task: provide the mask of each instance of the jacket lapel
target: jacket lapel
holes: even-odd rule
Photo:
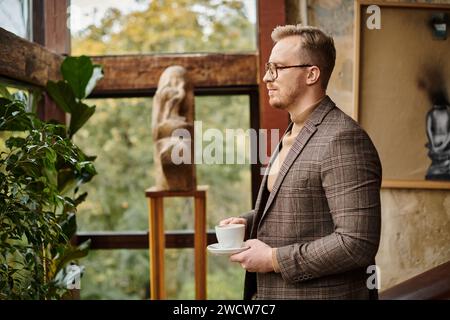
[[[279,142],[276,147],[271,157],[264,173],[264,174],[260,187],[255,205],[255,211],[257,212],[262,208],[260,208],[264,192],[264,188],[267,188],[267,184],[268,174],[271,166],[281,150],[283,137],[291,130],[293,123],[289,123],[288,127],[287,128]]]
[[[271,205],[287,173],[294,162],[306,145],[307,143],[317,130],[317,125],[319,125],[328,112],[335,106],[331,99],[327,95],[322,102],[317,107],[306,121],[303,127],[299,133],[294,143],[288,153],[281,167],[271,192],[270,193],[260,220],[259,221],[258,227]],[[267,176],[268,172],[267,169],[263,181],[267,181]],[[265,184],[260,187],[264,188]],[[291,124],[288,128],[292,128]],[[260,196],[262,193],[260,188],[260,190]],[[275,157],[273,157],[272,162]]]

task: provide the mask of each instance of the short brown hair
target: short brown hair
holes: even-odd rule
[[[307,57],[310,61],[302,61],[302,63],[310,63],[318,66],[321,72],[321,83],[323,88],[326,89],[333,70],[335,65],[336,56],[336,52],[333,38],[317,27],[299,25],[289,25],[279,26],[274,29],[271,35],[272,38],[275,43],[284,38],[296,35],[300,36],[302,40],[302,49],[306,51]]]

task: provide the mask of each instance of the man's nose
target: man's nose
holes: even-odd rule
[[[269,71],[267,70],[264,75],[263,80],[263,82],[267,83],[268,82],[272,82],[273,80],[273,78],[271,76]]]

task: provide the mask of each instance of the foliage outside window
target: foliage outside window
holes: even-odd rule
[[[254,20],[250,19],[248,9],[256,10],[256,1],[187,0],[137,1],[120,2],[121,7],[137,5],[138,10],[119,10],[119,1],[116,8],[104,12],[98,11],[89,22],[72,30],[72,53],[95,55],[135,53],[235,52],[256,51],[256,33]],[[87,201],[80,205],[77,220],[80,231],[132,231],[148,229],[148,207],[144,193],[145,189],[153,185],[153,153],[151,131],[151,114],[152,98],[130,98],[126,99],[96,99],[91,102],[97,105],[96,112],[87,125],[77,132],[73,140],[88,153],[98,155],[96,167],[100,175],[81,190],[90,192]],[[139,250],[93,250],[82,260],[85,267],[81,292],[81,299],[139,299],[148,298],[148,269],[148,252]],[[207,220],[210,230],[222,217],[247,211],[251,208],[251,189],[250,164],[243,165],[197,165],[198,184],[209,185],[207,209]],[[221,97],[196,97],[196,120],[203,121],[204,130],[211,128],[219,129],[223,134],[225,129],[248,129],[250,121],[248,96],[225,96]],[[194,260],[193,249],[167,249],[165,253],[166,260],[167,294],[169,299],[194,299]],[[208,255],[207,295],[209,299],[241,299],[244,273],[238,264],[231,264],[226,258]],[[193,229],[193,203],[192,199],[172,198],[165,201],[165,230],[180,230]],[[71,9],[79,10],[91,6],[92,2],[81,0],[71,1]]]
[[[148,204],[143,191],[154,184],[153,169],[153,154],[151,130],[151,114],[152,98],[128,98],[126,99],[95,99],[89,100],[97,106],[96,112],[87,124],[74,136],[74,140],[87,154],[97,154],[96,168],[99,173],[98,177],[80,189],[89,193],[88,199],[80,205],[77,217],[79,231],[125,231],[148,230]],[[148,292],[142,289],[148,287],[148,252],[139,250],[91,250],[88,256],[82,260],[86,270],[82,280],[81,299],[139,299],[148,298]],[[251,190],[250,167],[248,161],[243,165],[197,165],[198,184],[209,185],[207,196],[207,216],[208,228],[212,229],[217,221],[230,214],[248,211],[251,206]],[[196,120],[202,121],[204,131],[213,128],[218,129],[223,133],[226,128],[237,128],[248,129],[250,116],[249,100],[247,96],[223,96],[217,97],[205,96],[196,98]],[[188,249],[167,249],[165,254],[166,260],[167,290],[168,297],[172,299],[194,299],[194,261],[193,251]],[[222,257],[208,256],[207,281],[209,299],[238,299],[242,297],[243,270],[236,264],[232,264]],[[165,225],[167,230],[182,230],[193,229],[193,199],[170,198],[165,200]],[[235,153],[243,151],[235,147]],[[205,147],[211,142],[204,142]]]
[[[235,52],[256,51],[256,25],[254,17],[256,6],[255,0],[179,0],[145,1],[130,0],[117,2],[116,6],[107,8],[106,4],[84,0],[74,0],[71,4],[72,52],[75,55],[87,54],[94,55],[144,53],[228,52]],[[136,8],[134,11],[128,8]],[[98,15],[104,13],[103,17]]]

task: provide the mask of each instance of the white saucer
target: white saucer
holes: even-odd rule
[[[213,243],[215,244],[212,244],[207,247],[208,251],[216,255],[229,255],[238,253],[246,250],[250,248],[251,247],[232,248],[220,248],[218,243]]]

